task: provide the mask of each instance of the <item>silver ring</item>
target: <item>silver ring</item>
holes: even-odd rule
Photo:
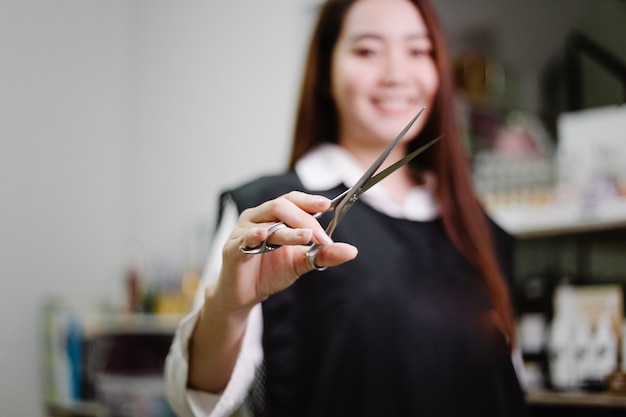
[[[315,264],[315,258],[317,253],[316,251],[313,255],[308,251],[304,253],[304,257],[306,258],[313,269],[319,271],[323,271],[328,268],[327,267],[327,266],[320,267]]]
[[[283,245],[277,245],[269,244],[268,240],[275,232],[279,230],[287,227],[284,223],[280,222],[271,225],[267,230],[267,236],[265,240],[261,242],[259,246],[252,248],[247,247],[243,245],[239,246],[239,250],[243,253],[248,254],[260,254],[273,251],[281,247]]]

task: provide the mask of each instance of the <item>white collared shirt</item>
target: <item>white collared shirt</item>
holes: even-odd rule
[[[348,151],[337,145],[327,143],[319,146],[310,152],[297,163],[295,169],[298,176],[306,189],[314,191],[321,191],[330,189],[342,183],[348,186],[357,182],[362,174],[364,169]],[[417,186],[410,190],[402,204],[396,202],[390,195],[384,187],[384,183],[380,183],[374,186],[359,198],[377,210],[392,217],[418,221],[425,221],[432,220],[437,217],[438,211],[433,198],[433,194],[435,186],[433,176],[427,176],[427,183],[422,186]]]
[[[262,312],[260,304],[253,308],[248,319],[248,324],[240,352],[229,383],[221,394],[213,394],[187,389],[188,357],[188,343],[197,319],[197,314],[204,300],[204,290],[209,283],[217,279],[221,265],[221,249],[237,221],[239,214],[234,202],[230,202],[224,210],[222,219],[217,230],[200,287],[196,295],[194,310],[180,324],[175,335],[165,366],[167,396],[171,404],[180,417],[194,416],[223,417],[231,415],[242,403],[254,378],[255,371],[263,359],[262,340]],[[363,173],[363,168],[348,151],[338,145],[330,144],[322,144],[305,155],[295,166],[296,173],[306,189],[312,192],[328,190],[342,183],[350,185],[356,182]],[[401,204],[394,201],[384,187],[384,183],[378,184],[362,195],[360,199],[375,209],[392,217],[418,221],[428,221],[437,217],[438,211],[433,196],[435,185],[433,180],[428,180],[424,186],[414,187]]]

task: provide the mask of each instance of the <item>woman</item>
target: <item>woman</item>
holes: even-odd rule
[[[511,308],[503,272],[511,272],[511,240],[485,216],[472,190],[471,179],[454,115],[453,89],[443,32],[432,7],[426,0],[331,0],[323,5],[309,51],[294,138],[290,172],[260,179],[224,194],[220,232],[228,235],[222,239],[221,259],[209,261],[199,309],[181,323],[168,358],[166,370],[169,400],[181,415],[229,415],[251,391],[264,405],[253,404],[257,415],[282,416],[389,416],[393,415],[450,416],[462,414],[488,416],[525,415],[524,399],[512,365],[511,354],[515,341]],[[444,138],[405,168],[396,172],[361,197],[330,239],[310,213],[325,211],[331,198],[350,186],[424,105],[427,110],[388,159],[390,163],[443,132]],[[262,255],[243,255],[239,247],[256,247],[266,238],[269,225],[280,221],[290,226],[273,234],[268,242],[282,248]],[[303,255],[309,242],[325,244],[312,263]]]

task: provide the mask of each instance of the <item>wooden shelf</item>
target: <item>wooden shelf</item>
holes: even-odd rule
[[[609,392],[600,392],[596,393],[592,392],[574,391],[570,392],[548,391],[540,391],[530,390],[526,396],[527,400],[530,405],[540,406],[560,406],[593,407],[598,407],[621,408],[626,409],[626,395],[622,394],[617,394]]]
[[[127,333],[134,334],[173,334],[184,315],[176,314],[100,314],[90,317],[84,317],[83,323],[85,336],[90,337],[106,334],[123,334]]]
[[[108,417],[109,414],[106,408],[101,404],[94,402],[77,402],[71,405],[66,405],[47,403],[45,405],[45,413],[46,417]]]
[[[489,213],[496,222],[508,232],[518,238],[525,238],[544,237],[591,232],[621,228],[626,228],[626,198],[615,199],[606,201],[593,206],[588,206],[560,203],[554,203],[538,205],[513,205],[496,207],[489,210]]]

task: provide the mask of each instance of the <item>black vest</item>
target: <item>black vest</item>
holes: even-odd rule
[[[358,201],[333,233],[333,240],[350,242],[360,250],[357,259],[340,266],[305,274],[291,287],[268,298],[262,305],[264,321],[263,346],[265,355],[267,415],[274,417],[393,416],[510,416],[525,415],[525,403],[505,343],[489,318],[491,304],[484,282],[475,269],[446,237],[441,220],[422,222],[391,218]],[[305,190],[295,174],[291,172],[284,175],[262,178],[230,192],[240,211],[293,190]],[[511,238],[490,222],[504,271],[510,271]],[[322,194],[332,198],[346,188],[338,187]]]

